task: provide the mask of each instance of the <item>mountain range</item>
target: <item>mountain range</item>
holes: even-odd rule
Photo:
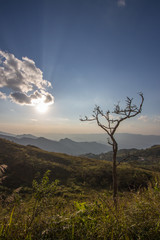
[[[67,138],[56,141],[52,140],[42,137],[36,137],[30,134],[18,135],[14,135],[0,132],[0,138],[3,138],[22,145],[31,145],[42,149],[48,151],[53,152],[64,153],[72,155],[79,155],[89,153],[100,154],[100,153],[109,151],[111,149],[108,146],[100,143],[94,142],[79,142],[71,141],[73,140]]]
[[[99,154],[107,152],[111,150],[111,146],[107,144],[107,134],[103,133],[104,134],[67,134],[69,135],[61,134],[58,135],[54,134],[50,135],[50,139],[43,137],[38,137],[31,134],[25,134],[17,135],[0,131],[0,137],[7,139],[19,144],[26,145],[32,145],[51,152],[55,152],[64,153],[72,155],[78,155],[91,153],[94,154]],[[117,141],[119,149],[129,149],[133,148],[140,149],[145,149],[151,146],[160,144],[160,136],[156,135],[146,135],[136,134],[122,133],[118,133],[114,135]]]
[[[160,136],[158,135],[144,135],[140,134],[122,133],[116,133],[115,136],[115,138],[118,144],[118,148],[121,149],[129,149],[133,148],[140,149],[145,149],[151,146],[160,144]],[[94,140],[95,141],[99,143],[106,144],[108,144],[108,140],[107,139],[108,135],[106,133],[103,133],[99,134],[74,134],[66,135],[70,138],[75,141],[85,141],[89,142]],[[55,137],[55,135],[52,136]]]

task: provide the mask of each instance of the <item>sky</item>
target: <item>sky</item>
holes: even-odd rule
[[[144,96],[143,112],[136,117],[125,121],[119,128],[119,132],[160,135],[160,34],[160,1],[156,0],[30,0],[24,1],[20,0],[0,0],[0,110],[1,114],[0,121],[0,131],[18,134],[29,133],[40,136],[48,136],[52,134],[102,133],[103,131],[93,122],[81,122],[79,117],[91,116],[95,105],[99,105],[104,111],[113,110],[115,104],[119,103],[124,108],[126,96],[134,98],[135,104],[139,105],[140,101],[139,92],[143,92]]]

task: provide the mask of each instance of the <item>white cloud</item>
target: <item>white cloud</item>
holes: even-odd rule
[[[33,122],[38,122],[38,120],[36,119],[29,119]]]
[[[153,121],[156,123],[160,123],[160,116],[154,116]]]
[[[160,116],[159,115],[151,116],[149,117],[145,115],[142,115],[137,119],[142,121],[145,122],[156,123],[160,123]]]
[[[47,92],[47,87],[51,87],[51,83],[48,81],[43,79],[43,73],[40,69],[36,67],[35,62],[27,57],[22,57],[22,60],[17,59],[13,54],[7,53],[0,50],[0,88],[6,87],[6,88],[10,89],[11,92],[9,96],[12,101],[18,104],[25,105],[35,105],[39,103],[40,102],[42,102],[48,105],[53,104],[54,100],[54,98],[51,94]],[[4,93],[0,93],[0,98],[4,98],[3,99],[7,97]]]
[[[149,120],[149,119],[146,115],[142,115],[137,119],[142,121],[145,122]]]
[[[4,93],[0,91],[0,99],[6,99],[7,97],[5,93],[4,95]]]
[[[126,5],[126,1],[124,0],[118,0],[117,3],[118,6],[120,7],[124,7]]]

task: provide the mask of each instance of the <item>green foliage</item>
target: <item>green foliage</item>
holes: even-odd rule
[[[160,145],[157,145],[153,146],[144,150],[132,149],[120,149],[117,153],[117,161],[122,163],[125,162],[137,165],[151,165],[155,164],[160,163]],[[93,154],[88,154],[84,155],[84,156],[92,158],[99,160],[103,160],[112,161],[112,151],[108,152],[97,155]]]
[[[41,181],[37,183],[33,193],[32,198],[20,201],[18,205],[14,204],[8,205],[0,209],[0,239],[7,240],[47,240],[51,239],[78,240],[84,240],[96,239],[100,240],[104,239],[109,240],[147,240],[159,240],[160,232],[160,186],[160,181],[157,177],[148,187],[148,189],[140,189],[137,193],[130,192],[121,194],[119,198],[117,210],[113,204],[112,197],[110,194],[94,192],[90,193],[80,202],[80,193],[77,194],[77,199],[71,198],[66,200],[62,197],[56,195],[56,189],[50,188],[54,184],[49,182],[48,173],[45,173]],[[52,193],[46,189],[48,185]]]
[[[55,182],[49,183],[49,175],[51,171],[49,169],[44,175],[40,183],[39,183],[35,180],[34,179],[32,185],[33,187],[34,197],[37,201],[41,201],[42,199],[47,198],[53,194],[54,194],[56,189],[59,182],[58,180],[53,181]]]

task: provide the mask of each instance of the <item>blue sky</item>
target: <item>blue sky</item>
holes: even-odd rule
[[[0,130],[15,133],[31,133],[45,136],[49,133],[90,133],[103,132],[93,123],[83,123],[79,121],[80,116],[91,115],[95,104],[99,105],[105,110],[112,109],[118,101],[123,105],[126,96],[135,98],[135,103],[139,103],[138,92],[143,91],[145,100],[142,114],[134,119],[124,122],[118,131],[123,132],[149,134],[160,134],[160,97],[159,93],[160,85],[160,2],[148,0],[59,0],[29,0],[25,1],[11,0],[0,0],[0,46],[1,60],[0,67],[2,72],[0,76],[0,109],[1,113]],[[12,77],[8,78],[9,72]]]

